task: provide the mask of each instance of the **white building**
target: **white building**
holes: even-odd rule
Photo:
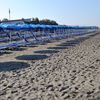
[[[27,22],[31,22],[31,18],[27,19],[21,19],[13,20],[3,21],[0,23],[11,24],[25,24]]]

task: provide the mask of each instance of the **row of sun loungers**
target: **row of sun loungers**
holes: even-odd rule
[[[87,27],[71,26],[55,25],[42,25],[26,24],[0,24],[0,50],[2,50],[12,48],[16,48],[22,46],[27,46],[34,43],[40,43],[46,41],[54,40],[58,39],[62,39],[77,35],[87,34],[87,33],[91,32],[95,32],[97,29],[98,28],[93,26],[91,27]]]

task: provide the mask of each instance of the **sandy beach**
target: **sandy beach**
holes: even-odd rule
[[[46,44],[34,45],[30,47],[23,47],[19,49],[15,50],[9,51],[9,53],[0,54],[0,100],[100,100],[100,36],[100,32],[96,32],[99,34],[90,35],[90,34],[82,36],[69,38],[69,39],[60,40],[51,42]]]

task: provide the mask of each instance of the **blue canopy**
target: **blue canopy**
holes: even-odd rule
[[[44,25],[36,24],[38,25],[32,24],[0,24],[0,30],[3,30],[1,29],[6,30],[16,30],[14,31],[18,30],[22,30],[33,29],[41,28],[39,29],[90,29],[93,28],[91,29],[95,28],[94,29],[98,27],[92,26],[71,26],[57,25]]]

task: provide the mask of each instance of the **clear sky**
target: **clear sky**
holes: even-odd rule
[[[11,11],[11,19],[27,18],[38,17],[39,19],[43,19],[47,18],[49,19],[56,20],[59,24],[74,25],[93,25],[100,26],[100,0],[0,0],[0,19],[2,20],[4,18],[9,18],[8,13],[9,7]]]

